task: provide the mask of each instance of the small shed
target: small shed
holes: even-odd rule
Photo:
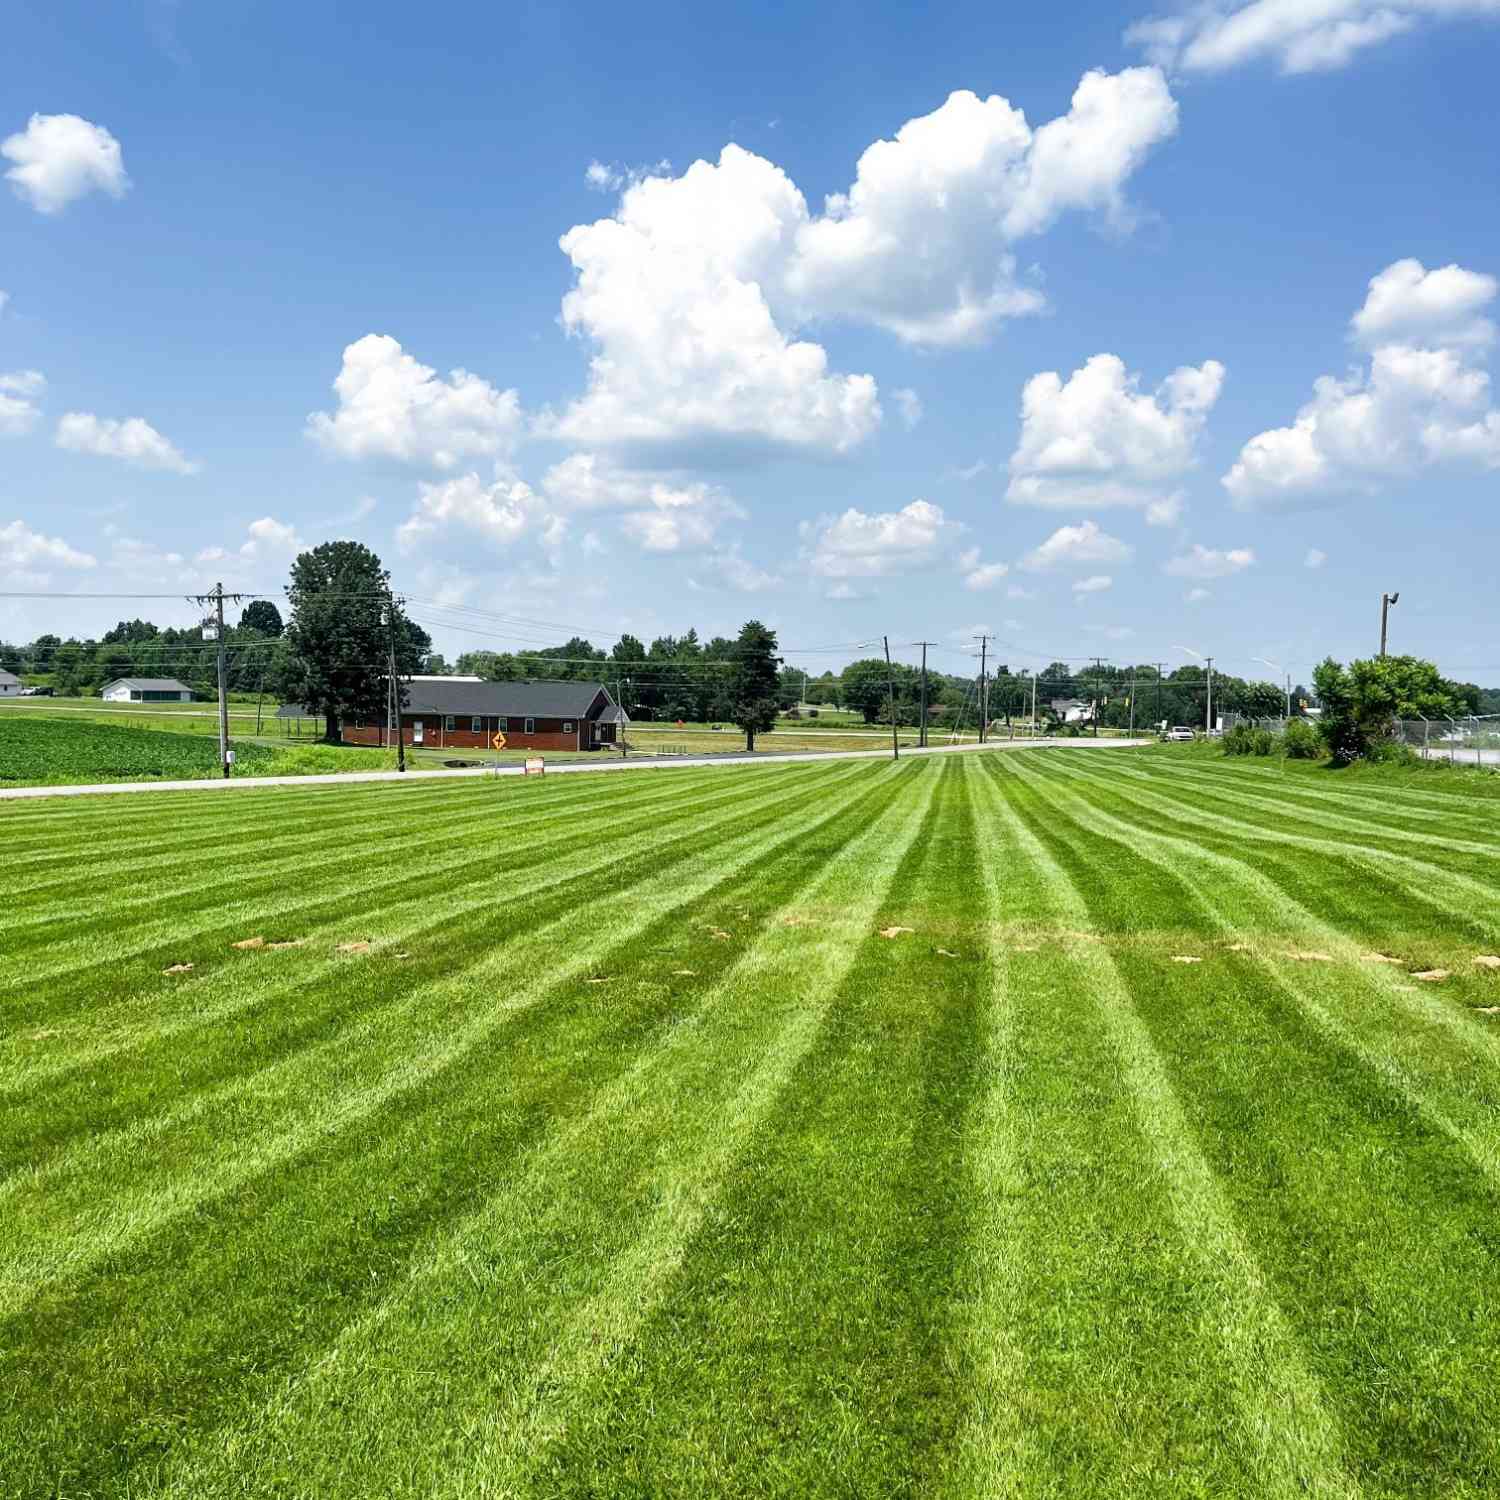
[[[0,669],[0,697],[15,697],[22,695],[23,685],[19,678],[7,671]]]
[[[106,684],[101,691],[101,697],[107,701],[136,703],[157,702],[188,702],[193,700],[193,692],[188,686],[175,679],[165,678],[121,678]]]

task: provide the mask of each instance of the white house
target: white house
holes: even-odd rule
[[[20,678],[0,668],[0,697],[16,697],[22,694],[23,687]]]
[[[101,697],[110,702],[136,702],[191,701],[193,696],[191,689],[175,679],[147,678],[126,678],[115,680],[105,685],[101,691]]]

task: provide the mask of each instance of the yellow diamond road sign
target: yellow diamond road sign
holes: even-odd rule
[[[503,750],[506,746],[507,741],[503,732],[497,731],[492,738],[492,745],[495,750]]]

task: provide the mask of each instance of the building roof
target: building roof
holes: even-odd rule
[[[191,687],[175,679],[163,678],[140,678],[130,677],[116,679],[104,685],[104,690],[122,685],[134,690],[160,692],[191,692]]]
[[[9,672],[0,668],[0,684],[11,685],[20,683],[20,678]]]
[[[610,698],[601,682],[553,681],[487,682],[412,680],[405,683],[406,715],[470,715],[583,719],[600,693]]]
[[[629,717],[622,707],[612,703],[602,710],[598,716],[598,722],[607,723],[625,724],[630,722]]]

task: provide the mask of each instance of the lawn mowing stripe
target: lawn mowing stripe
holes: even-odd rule
[[[136,1247],[51,1290],[0,1334],[0,1350],[13,1349],[13,1385],[28,1402],[9,1430],[0,1400],[0,1451],[24,1451],[6,1442],[7,1429],[22,1438],[45,1412],[48,1443],[28,1459],[46,1473],[87,1471],[100,1477],[90,1493],[141,1493],[166,1450],[182,1443],[217,1451],[216,1427],[258,1407],[348,1323],[400,1285],[408,1266],[521,1172],[552,1131],[586,1113],[599,1088],[634,1062],[643,1046],[691,1045],[695,1017],[714,995],[712,980],[674,977],[671,966],[687,960],[703,973],[725,953],[734,953],[808,877],[807,858],[860,833],[901,788],[859,766],[833,807],[821,816],[805,817],[769,851],[756,844],[735,849],[690,903],[670,905],[642,926],[621,911],[623,933],[607,931],[593,960],[621,981],[600,989],[566,978],[506,1031],[503,1055],[480,1046],[363,1121],[357,1151],[344,1135],[320,1135],[305,1150]],[[733,923],[734,936],[727,949],[710,936],[708,924]],[[0,1390],[8,1383],[0,1351]]]
[[[1253,971],[1246,975],[1197,970],[1165,1000],[1161,972],[1142,950],[1125,951],[1119,959],[1149,1028],[1174,1070],[1196,1130],[1261,1258],[1340,1418],[1351,1473],[1383,1493],[1494,1494],[1500,1485],[1500,1449],[1490,1417],[1494,1368],[1500,1361],[1500,1301],[1490,1273],[1500,1242],[1495,1229],[1496,1183],[1481,1176],[1470,1154],[1434,1128],[1423,1093],[1393,1090],[1386,1073],[1307,1012],[1308,997]],[[1112,833],[1100,808],[1071,806],[1060,823],[1055,801],[1041,818],[1051,837],[1073,844],[1079,868],[1097,871],[1098,835],[1129,839],[1129,829]],[[1211,908],[1223,884],[1179,850],[1161,855],[1157,881]],[[1114,882],[1095,873],[1096,901],[1106,916],[1118,900]],[[1243,981],[1225,998],[1223,982]],[[1136,881],[1132,900],[1148,894]],[[1487,1135],[1495,1140],[1493,1107]]]
[[[1241,784],[1230,776],[1194,777],[1190,782],[1197,795],[1195,806],[1227,805],[1231,809],[1243,809],[1285,820],[1294,809],[1304,812],[1307,821],[1315,821],[1321,829],[1374,837],[1399,845],[1415,845],[1439,853],[1448,851],[1479,857],[1470,863],[1476,868],[1500,869],[1500,840],[1479,841],[1454,837],[1451,827],[1410,829],[1401,826],[1392,811],[1382,810],[1373,828],[1370,808],[1353,811],[1331,811],[1322,806],[1315,810],[1293,798]],[[1115,769],[1116,777],[1152,785],[1159,790],[1173,786],[1174,781],[1124,765]]]
[[[1241,1409],[1241,1439],[1255,1451],[1264,1494],[1348,1496],[1359,1492],[1343,1470],[1340,1435],[1318,1380],[1313,1376],[1253,1254],[1238,1229],[1228,1196],[1198,1145],[1162,1059],[1109,952],[1100,943],[1079,943],[1074,956],[1090,987],[1137,1108],[1137,1123],[1152,1145],[1167,1185],[1183,1243],[1203,1280],[1214,1289],[1218,1312],[1214,1334],[1238,1372],[1233,1394]],[[1091,916],[1072,874],[1050,851],[1007,795],[994,804],[1014,831],[1021,849],[1050,885],[1058,913],[1088,931]],[[985,762],[986,773],[1018,784],[1017,771],[998,757]]]
[[[973,1204],[967,1269],[959,1284],[960,1317],[951,1338],[953,1367],[968,1391],[939,1492],[979,1500],[1021,1495],[1045,1463],[1046,1434],[1027,1420],[1018,1393],[1026,1388],[1028,1358],[1018,1336],[1018,1309],[1026,1297],[1025,1255],[1013,1206],[1023,1200],[1027,1185],[1021,1135],[1026,1126],[1016,1109],[1018,1055],[1011,956],[1000,936],[1008,911],[1036,912],[1040,884],[1034,868],[1023,860],[1012,827],[992,817],[984,818],[984,850],[972,861],[982,904],[983,956],[990,994],[976,1072],[985,1086],[968,1124],[963,1149],[972,1177]],[[995,783],[983,777],[984,799],[976,796],[981,780],[976,770],[965,778],[971,828],[990,810]]]
[[[1328,810],[1357,820],[1373,818],[1385,826],[1393,823],[1419,831],[1424,825],[1461,830],[1495,847],[1495,812],[1484,803],[1447,796],[1435,799],[1444,805],[1415,804],[1400,799],[1388,785],[1379,789],[1351,787],[1346,791],[1335,788],[1336,773],[1324,765],[1315,771],[1268,769],[1222,760],[1210,764],[1186,761],[1168,765],[1156,758],[1129,757],[1129,773],[1186,787],[1243,786],[1316,817]]]
[[[0,1042],[0,1061],[11,1051],[9,1065],[0,1064],[0,1097],[30,1090],[46,1079],[67,1074],[136,1046],[154,1044],[188,1029],[214,1027],[246,1007],[268,1005],[315,982],[342,960],[309,952],[234,955],[226,946],[209,954],[215,966],[186,984],[173,979],[163,983],[152,966],[145,977],[149,990],[133,978],[112,977],[113,988],[132,998],[127,1005],[102,1005],[98,972],[89,971],[77,985],[92,1010],[88,1022],[50,1028],[43,1039],[20,1031],[20,1022],[52,1019],[58,1000],[48,999],[49,1015],[12,1011],[14,1031]],[[389,900],[376,900],[374,889],[359,907],[360,931],[373,932],[377,924],[390,947],[413,941],[431,926],[427,912],[435,897],[473,880],[472,869],[438,858],[446,878],[441,885],[425,880],[419,890],[403,879]],[[643,819],[613,820],[602,830],[593,830],[574,861],[549,864],[549,878],[526,885],[528,899],[552,890],[567,881],[599,873],[600,864],[584,862],[601,849],[609,850],[603,869],[630,850],[656,846],[662,824],[655,810]],[[792,795],[815,795],[832,783],[826,775],[814,778],[790,777],[760,798],[704,797],[679,801],[676,811],[698,817],[728,802],[731,818]],[[444,909],[443,921],[503,906],[510,916],[517,898],[486,884],[482,895]],[[312,945],[321,937],[346,933],[352,904],[344,902],[322,912],[323,921],[298,929]],[[282,984],[267,991],[247,990],[244,982],[252,964],[279,963],[288,972]],[[413,921],[393,926],[381,915],[416,907]],[[30,1054],[60,1038],[59,1056],[37,1060]],[[139,1017],[133,1025],[118,1018],[123,1008]],[[55,982],[48,989],[56,995],[67,988]]]
[[[1220,954],[1227,966],[1257,969],[1265,985],[1290,997],[1327,1041],[1372,1071],[1460,1149],[1493,1184],[1500,1188],[1500,1039],[1431,996],[1395,980],[1384,967],[1361,964],[1361,948],[1290,896],[1274,881],[1240,859],[1114,816],[1107,811],[1106,786],[1094,786],[1088,806],[1088,838],[1106,837],[1152,865],[1181,892],[1184,905],[1200,912],[1216,939],[1253,938],[1246,954]],[[1306,947],[1333,951],[1347,966],[1292,965],[1265,950],[1267,930],[1290,933]],[[1078,829],[1076,806],[1048,794],[1040,776],[1031,783],[1057,816]],[[1434,1029],[1449,1046],[1435,1053],[1423,1045]],[[1430,1097],[1439,1090],[1449,1098],[1446,1108]],[[1386,1001],[1386,1011],[1372,1010],[1371,998]],[[1357,982],[1352,988],[1339,983],[1351,971]],[[1376,1031],[1376,1044],[1363,1038]],[[1320,986],[1332,993],[1319,999]]]
[[[1446,1030],[1475,1063],[1492,1068],[1500,1058],[1500,1036],[1473,1017],[1444,1002],[1437,994],[1416,989],[1404,974],[1396,975],[1387,965],[1363,963],[1367,947],[1290,895],[1286,881],[1265,872],[1281,869],[1274,860],[1258,859],[1258,870],[1247,867],[1241,840],[1230,841],[1228,852],[1215,849],[1208,838],[1188,831],[1180,835],[1161,832],[1159,814],[1165,811],[1174,819],[1181,815],[1160,800],[1092,775],[1081,766],[1052,766],[1048,769],[1067,778],[1072,789],[1086,788],[1102,818],[1102,802],[1110,799],[1153,814],[1154,828],[1123,821],[1123,843],[1166,839],[1182,857],[1211,861],[1216,870],[1256,886],[1268,912],[1292,917],[1307,947],[1332,948],[1344,962],[1360,965],[1369,985],[1395,1008]],[[1424,905],[1421,887],[1392,875],[1384,877],[1407,908]],[[1311,851],[1314,859],[1339,860],[1344,846],[1332,840]],[[1478,925],[1466,914],[1454,921],[1450,913],[1449,946],[1456,944],[1454,933]]]
[[[410,955],[395,970],[349,994],[336,977],[331,987],[320,986],[324,978],[347,971],[358,961],[338,956],[247,953],[215,972],[221,997],[215,1004],[211,988],[195,997],[191,1010],[135,1038],[127,1069],[120,1069],[119,1045],[84,1065],[75,1041],[70,1040],[71,1066],[57,1068],[50,1079],[34,1070],[0,1090],[0,1161],[26,1162],[32,1172],[43,1162],[42,1148],[57,1149],[75,1137],[145,1121],[154,1111],[228,1076],[241,1078],[318,1036],[402,999],[434,977],[453,973],[443,951],[494,930],[497,912],[503,917],[505,941],[576,906],[579,883],[607,873],[612,882],[623,882],[658,865],[678,848],[690,853],[707,830],[727,824],[724,817],[705,820],[706,804],[687,804],[680,811],[694,826],[675,840],[664,838],[659,816],[639,830],[632,824],[584,842],[569,834],[578,851],[574,861],[555,863],[549,876],[513,898],[497,893],[444,906],[436,921],[429,914],[432,900],[463,882],[422,885],[420,906],[407,894],[401,910],[414,910],[420,920],[393,927],[364,912],[362,931],[380,944],[366,964],[378,963],[398,949]],[[789,808],[814,804],[841,783],[822,777],[814,787],[793,782],[765,799],[735,799],[727,823],[730,828],[750,822],[766,804]],[[268,990],[255,988],[246,981],[269,964],[280,980]],[[157,1082],[168,1071],[174,1080],[173,1100],[162,1100]],[[227,1030],[223,1022],[249,1009],[247,1023]]]
[[[117,948],[100,958],[98,941],[84,946],[81,934],[51,968],[34,956],[26,967],[27,1001],[8,1010],[12,1027],[67,1015],[80,998],[97,1015],[108,995],[136,995],[144,982],[160,990],[159,972],[171,963],[192,962],[200,968],[192,981],[168,987],[190,990],[204,978],[203,966],[229,964],[237,958],[229,945],[246,936],[306,936],[305,924],[327,927],[408,898],[417,880],[424,881],[423,892],[432,895],[453,886],[502,875],[511,868],[529,869],[525,855],[502,830],[480,831],[469,859],[454,859],[452,845],[430,845],[422,858],[373,876],[367,863],[356,858],[338,878],[299,903],[286,897],[284,880],[274,879],[256,888],[259,899],[228,903],[208,897],[161,912],[151,931],[171,934],[152,943],[141,937],[132,947]],[[706,807],[744,803],[745,797],[730,790],[703,788],[695,804],[690,790],[681,803]],[[653,803],[620,828],[657,825],[661,809]],[[486,838],[500,845],[507,857],[480,867]],[[216,918],[216,926],[201,921],[180,931],[186,912]],[[554,831],[552,842],[567,843],[577,837],[565,826]],[[804,784],[799,775],[782,784],[790,788]],[[609,833],[590,834],[591,840],[606,841]],[[81,962],[75,954],[81,946],[89,956]],[[758,801],[775,797],[769,790]]]
[[[160,1229],[163,1222],[225,1192],[333,1130],[347,1130],[389,1100],[441,1072],[541,998],[553,982],[585,975],[597,959],[597,945],[574,940],[559,961],[559,938],[576,925],[575,913],[567,912],[515,941],[486,951],[458,975],[431,983],[423,992],[332,1039],[312,1046],[234,1085],[191,1097],[177,1110],[100,1137],[44,1170],[0,1184],[0,1201],[9,1202],[0,1270],[0,1318],[42,1289]],[[719,860],[760,855],[800,836],[784,832],[793,810],[682,858],[651,877],[597,899],[589,908],[591,926],[609,933],[609,922],[625,913],[627,934],[714,886]],[[491,995],[483,982],[529,972],[545,977],[515,984],[508,994],[440,1034],[427,1033],[420,1024],[424,1012],[440,1012],[454,1000]],[[855,762],[855,789],[879,790],[878,771]],[[422,1035],[425,1044],[412,1051],[410,1034]],[[180,1144],[169,1127],[188,1138]]]
[[[247,845],[214,817],[190,817],[195,835],[184,844],[138,849],[102,832],[99,841],[108,851],[112,878],[136,881],[160,872],[181,872],[190,866],[190,854],[211,854],[218,860],[226,857],[237,875],[306,861],[309,845],[304,827],[266,837],[264,823],[248,826],[257,836]],[[475,821],[481,798],[473,794],[423,797],[419,806],[401,806],[398,816],[380,819],[367,799],[344,797],[343,801],[367,802],[341,818],[320,816],[317,830],[324,847],[338,847],[343,835],[354,834],[369,851],[399,842],[404,848],[424,834],[430,836],[460,820]],[[526,788],[511,806],[499,809],[494,804],[502,794],[487,786],[483,794],[491,821],[512,831],[554,820],[586,805],[595,808],[667,799],[671,792],[645,780],[630,788],[588,788],[594,794],[571,798],[563,790],[532,800],[526,782],[511,780],[506,789]],[[70,895],[99,897],[98,876],[92,864],[82,869],[74,852],[44,878],[12,887],[16,910],[34,905],[53,907]],[[450,784],[444,791],[457,794],[459,788]]]
[[[830,858],[808,862],[778,902],[816,903],[825,923],[816,935],[772,921],[704,992],[704,1006],[692,1024],[669,1028],[632,1066],[597,1090],[589,1110],[540,1143],[511,1182],[471,1218],[451,1227],[388,1298],[364,1316],[277,1399],[174,1467],[164,1495],[233,1492],[246,1465],[294,1452],[293,1487],[322,1494],[512,1494],[504,1472],[522,1470],[537,1439],[587,1375],[632,1335],[711,1203],[718,1180],[775,1102],[784,1081],[815,1036],[845,957],[867,936],[869,915],[920,823],[939,769],[917,764],[883,771],[887,801],[855,822],[841,818],[831,841],[808,835]],[[363,1437],[357,1452],[332,1455],[313,1437],[346,1402],[357,1389]],[[753,874],[743,899],[756,901]],[[426,1413],[414,1429],[411,1411]]]
[[[1248,954],[1219,954],[1227,966],[1257,969],[1265,987],[1282,992],[1304,1011],[1308,1020],[1327,1042],[1358,1061],[1454,1144],[1498,1188],[1500,1178],[1500,1038],[1434,998],[1396,980],[1384,967],[1361,963],[1361,950],[1338,930],[1289,897],[1276,882],[1239,859],[1110,815],[1103,786],[1094,787],[1084,824],[1079,821],[1077,801],[1065,803],[1048,794],[1040,776],[1030,783],[1057,816],[1084,837],[1109,839],[1154,866],[1164,880],[1181,890],[1184,903],[1202,914],[1216,938],[1253,937]],[[1295,934],[1307,946],[1341,955],[1347,967],[1316,964],[1294,966],[1266,951],[1264,934],[1271,929]],[[1447,1047],[1431,1047],[1433,1028]],[[1371,1008],[1371,998],[1385,1001],[1383,1011]],[[1344,982],[1352,970],[1356,984]]]
[[[778,1107],[734,1165],[657,1306],[641,1319],[636,1298],[622,1298],[634,1327],[549,1416],[513,1438],[514,1468],[474,1471],[473,1488],[564,1494],[663,1493],[892,1494],[906,1492],[948,1436],[958,1401],[944,1355],[948,1297],[963,1250],[966,1198],[960,1123],[978,1081],[973,1044],[984,996],[979,964],[947,961],[936,951],[970,920],[964,875],[974,849],[962,791],[968,768],[950,762],[919,832],[896,863],[870,873],[862,942],[809,991],[827,990],[823,1028],[786,1082]],[[916,929],[888,940],[875,932],[895,925]]]
[[[1300,804],[1319,805],[1354,815],[1364,813],[1419,822],[1441,822],[1472,831],[1482,837],[1494,831],[1490,799],[1474,795],[1473,786],[1429,793],[1404,787],[1383,777],[1377,785],[1358,781],[1357,774],[1333,768],[1330,763],[1310,764],[1225,756],[1178,758],[1147,753],[1128,756],[1132,768],[1141,774],[1168,777],[1186,784],[1199,780],[1245,782],[1272,796],[1284,794]]]
[[[267,856],[258,848],[232,856],[228,886],[206,878],[202,866],[177,866],[179,884],[142,891],[138,884],[120,882],[113,897],[87,899],[80,910],[58,909],[56,896],[49,898],[49,909],[37,919],[8,923],[8,951],[0,961],[0,983],[8,971],[37,976],[36,948],[50,946],[55,929],[75,941],[91,932],[141,931],[144,925],[132,919],[137,911],[156,913],[170,903],[173,915],[214,908],[225,903],[226,891],[242,906],[257,896],[278,895],[286,902],[286,875],[306,865],[307,853],[304,841],[300,855]],[[372,869],[389,868],[392,878],[407,879],[417,863],[471,868],[490,846],[509,847],[517,833],[571,824],[572,815],[565,804],[534,817],[511,820],[484,819],[482,807],[466,800],[412,829],[405,820],[395,828],[377,823],[356,842],[361,857],[344,860],[320,883],[319,900],[369,880]],[[658,786],[653,796],[621,796],[622,811],[674,805],[673,795]],[[473,825],[480,845],[468,850],[468,860],[454,860],[454,844],[443,841],[451,831]],[[115,876],[114,867],[94,865],[88,878],[95,882]],[[676,801],[694,796],[695,787],[680,789]],[[715,791],[720,801],[737,794],[721,788]],[[709,795],[707,787],[697,787],[697,796]]]
[[[1500,942],[1500,910],[1490,915],[1497,889],[1487,870],[1483,879],[1369,842],[1358,843],[1290,833],[1248,819],[1212,812],[1198,804],[1190,808],[1176,800],[1134,788],[1128,793],[1116,782],[1116,795],[1128,796],[1181,823],[1199,841],[1215,833],[1244,844],[1268,844],[1274,847],[1337,856],[1371,877],[1399,883],[1408,900],[1425,904],[1442,914],[1462,913],[1476,937]],[[1098,785],[1098,772],[1075,761],[1062,772]]]

